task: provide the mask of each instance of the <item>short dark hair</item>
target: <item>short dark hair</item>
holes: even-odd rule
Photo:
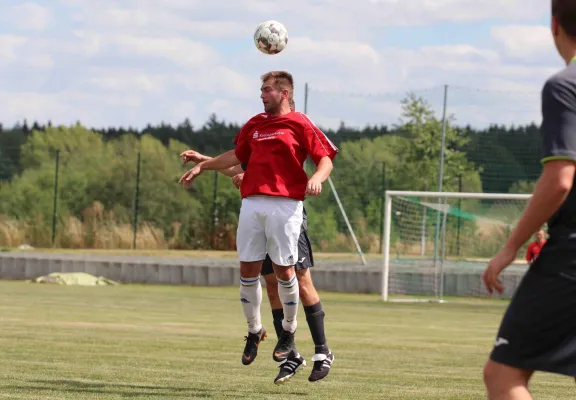
[[[576,38],[576,0],[552,0],[552,16],[556,18],[559,24],[568,36]]]
[[[281,90],[288,90],[289,94],[288,97],[289,101],[293,101],[294,85],[293,77],[289,72],[283,71],[272,71],[265,74],[261,77],[262,82],[266,82],[270,79],[273,79],[276,89]]]

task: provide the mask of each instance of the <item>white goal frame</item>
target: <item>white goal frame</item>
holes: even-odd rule
[[[407,191],[399,191],[389,190],[385,192],[384,213],[383,240],[383,250],[382,291],[382,300],[386,302],[394,300],[389,300],[389,283],[390,261],[390,252],[392,205],[392,201],[394,197],[416,197],[437,198],[438,200],[452,198],[460,199],[501,200],[529,200],[533,194],[488,193],[450,192]],[[400,300],[404,302],[409,301],[420,302],[418,301],[433,302],[445,302],[442,298],[443,294],[443,287],[440,290],[440,298],[421,300]],[[440,283],[444,280],[440,278]]]

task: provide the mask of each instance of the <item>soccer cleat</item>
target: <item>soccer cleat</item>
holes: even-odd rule
[[[247,365],[251,364],[257,356],[258,347],[261,342],[267,338],[267,333],[263,326],[260,331],[255,334],[250,332],[245,338],[246,343],[242,357],[242,364]]]
[[[315,354],[312,359],[314,361],[314,365],[311,373],[308,379],[311,382],[315,382],[320,380],[326,377],[329,372],[334,359],[333,353],[330,350],[328,354]]]
[[[306,367],[306,362],[304,358],[299,354],[294,355],[293,352],[286,360],[281,363],[279,373],[274,380],[274,384],[281,384],[286,382],[301,368]]]
[[[287,331],[283,330],[276,346],[273,353],[273,359],[277,362],[281,362],[285,361],[288,357],[295,349],[294,334]]]

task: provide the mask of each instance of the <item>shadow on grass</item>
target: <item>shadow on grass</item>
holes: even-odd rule
[[[181,387],[121,384],[105,382],[89,382],[73,380],[35,380],[29,381],[31,385],[11,385],[3,386],[5,389],[37,391],[63,393],[109,394],[128,398],[132,398],[156,396],[161,396],[168,399],[176,397],[197,398],[219,398],[224,395],[228,396],[232,395],[236,398],[253,398],[255,393],[251,392],[243,393],[239,391],[228,388],[215,388]],[[299,391],[289,390],[281,394],[286,394],[302,396],[307,396],[307,393]],[[275,391],[259,391],[260,394],[278,395],[279,393]]]

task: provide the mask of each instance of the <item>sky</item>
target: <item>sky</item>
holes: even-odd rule
[[[540,91],[545,80],[564,66],[556,52],[549,31],[549,1],[535,0],[295,0],[279,2],[259,0],[47,0],[33,1],[1,0],[0,13],[0,122],[8,127],[21,120],[68,124],[78,121],[89,127],[138,127],[163,123],[178,124],[188,118],[194,126],[201,127],[213,113],[226,122],[242,123],[263,110],[259,96],[260,75],[271,70],[288,70],[294,75],[296,106],[322,127],[388,125],[400,123],[401,101],[410,90],[427,101],[441,119],[446,92],[446,113],[453,116],[457,124],[484,127],[490,124],[516,125],[533,122],[540,124]],[[265,55],[257,50],[252,39],[256,26],[265,20],[277,20],[287,27],[289,39],[287,48],[278,55]]]

